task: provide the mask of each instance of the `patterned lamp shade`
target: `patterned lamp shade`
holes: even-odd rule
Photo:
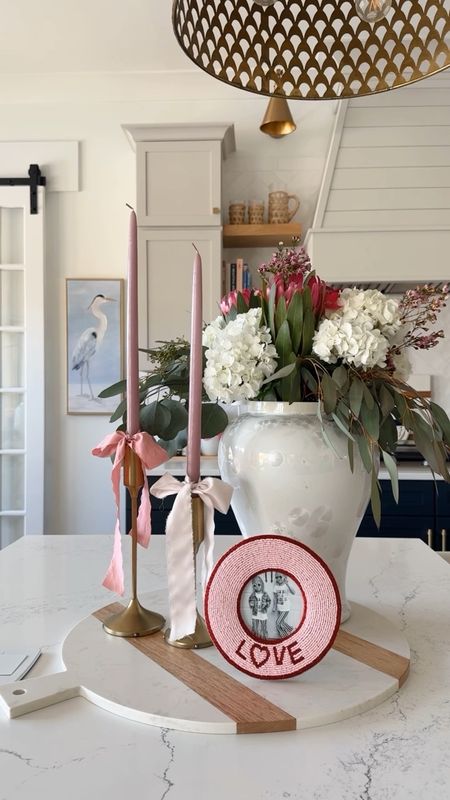
[[[389,90],[420,80],[450,66],[450,4],[448,0],[307,0],[272,0],[268,4],[259,0],[173,0],[173,26],[176,37],[183,50],[195,64],[212,76],[235,87],[258,94],[282,97],[286,99],[322,99],[351,98]]]

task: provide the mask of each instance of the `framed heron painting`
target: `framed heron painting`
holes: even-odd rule
[[[66,279],[67,357],[67,413],[72,414],[112,414],[121,398],[117,396],[104,399],[99,397],[100,392],[123,377],[122,367],[123,345],[122,337],[123,323],[123,279]]]

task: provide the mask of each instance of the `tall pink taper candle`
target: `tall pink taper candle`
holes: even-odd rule
[[[200,449],[201,427],[202,389],[202,379],[203,375],[202,364],[202,264],[200,255],[196,247],[193,268],[192,299],[191,326],[190,356],[189,400],[188,423],[187,459],[187,477],[192,482],[198,482],[200,477]]]
[[[137,219],[133,208],[130,214],[129,229],[128,272],[127,303],[127,433],[132,436],[140,430],[139,417],[138,357],[138,274],[137,251]]]

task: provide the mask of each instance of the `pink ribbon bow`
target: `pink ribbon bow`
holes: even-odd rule
[[[111,477],[116,506],[116,519],[113,550],[111,561],[102,584],[108,589],[122,595],[124,594],[124,580],[120,525],[120,471],[125,458],[126,447],[129,446],[137,455],[141,463],[145,477],[145,471],[167,461],[168,457],[166,451],[162,449],[148,433],[140,432],[132,436],[121,431],[117,431],[107,436],[92,451],[92,455],[100,457],[109,457],[115,454]],[[137,542],[144,547],[148,547],[151,531],[151,521],[150,517],[151,509],[147,480],[144,479],[137,521]]]
[[[208,478],[192,484],[187,478],[182,482],[173,477],[170,473],[165,473],[150,489],[152,495],[161,498],[176,494],[175,502],[166,522],[166,546],[169,601],[171,624],[171,639],[177,640],[194,633],[196,622],[196,588],[192,520],[191,494],[200,495],[204,505],[204,548],[202,576],[204,587],[213,568],[214,526],[214,508],[225,514],[228,510],[233,490],[231,486],[216,478]]]

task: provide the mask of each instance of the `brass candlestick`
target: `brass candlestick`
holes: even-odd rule
[[[198,649],[213,646],[204,619],[197,610],[197,616],[195,629],[194,633],[176,640],[170,638],[170,628],[165,631],[165,639],[166,643],[172,646],[185,649]],[[196,560],[199,549],[204,539],[204,515],[203,502],[198,495],[193,495],[191,499],[192,501],[192,518],[193,540],[195,571],[195,581],[197,572],[196,567]]]
[[[131,500],[131,512],[132,528],[131,532],[132,546],[132,595],[129,604],[123,611],[108,618],[103,625],[104,630],[111,635],[122,637],[137,637],[152,634],[162,629],[165,623],[164,616],[144,608],[140,603],[137,597],[137,510],[138,494],[143,485],[145,479],[140,461],[135,452],[127,446],[125,453],[123,473],[123,483],[128,489]]]

